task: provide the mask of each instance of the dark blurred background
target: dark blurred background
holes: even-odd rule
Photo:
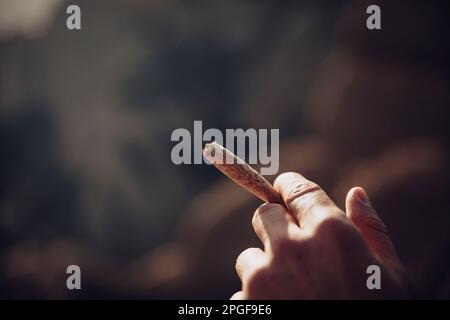
[[[319,183],[342,208],[347,190],[356,185],[365,187],[386,223],[408,272],[415,298],[450,298],[449,93],[448,3],[444,1],[125,1],[0,0],[0,298],[227,298],[241,286],[234,272],[235,257],[245,248],[259,245],[249,222],[259,202],[208,166],[172,165],[170,133],[177,128],[193,129],[193,120],[202,120],[204,128],[279,128],[281,137],[280,171],[294,170]],[[82,269],[82,291],[66,290],[66,266],[77,263]],[[381,6],[382,30],[370,31],[366,28],[366,7],[372,3]],[[82,31],[66,30],[67,5],[79,4],[82,14]]]

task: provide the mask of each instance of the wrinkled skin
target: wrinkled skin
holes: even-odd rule
[[[236,262],[236,270],[242,282],[242,290],[233,295],[231,299],[340,299],[407,298],[408,294],[403,265],[398,258],[385,226],[373,208],[365,191],[360,187],[353,188],[348,192],[346,200],[346,214],[339,209],[319,186],[296,173],[284,173],[275,180],[274,187],[282,196],[287,208],[279,204],[267,203],[259,207],[254,214],[252,222],[254,229],[264,246],[264,250],[257,248],[249,248],[240,254]],[[381,271],[381,289],[369,290],[366,282],[373,272],[366,272],[369,265],[378,265]]]

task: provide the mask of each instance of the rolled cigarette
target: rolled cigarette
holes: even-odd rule
[[[284,202],[279,194],[267,180],[250,166],[237,156],[227,149],[215,142],[213,142],[205,145],[203,152],[204,157],[220,171],[236,183],[265,202],[279,203],[284,205]]]

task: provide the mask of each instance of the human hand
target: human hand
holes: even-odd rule
[[[275,180],[274,187],[281,194],[287,208],[279,204],[269,203],[264,204],[257,209],[253,217],[252,224],[257,235],[264,245],[264,251],[258,248],[249,248],[240,254],[236,262],[236,270],[242,282],[242,290],[234,294],[230,299],[323,299],[406,298],[407,290],[404,269],[396,253],[385,226],[373,208],[364,190],[358,187],[350,189],[346,199],[346,214],[339,209],[319,186],[296,173],[284,173]],[[381,289],[369,290],[366,282],[370,275],[366,271],[369,265],[378,265],[381,271]]]

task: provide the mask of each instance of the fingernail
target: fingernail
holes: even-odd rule
[[[357,199],[364,205],[368,207],[370,207],[372,206],[370,201],[365,191],[361,188],[359,188],[356,192]]]

